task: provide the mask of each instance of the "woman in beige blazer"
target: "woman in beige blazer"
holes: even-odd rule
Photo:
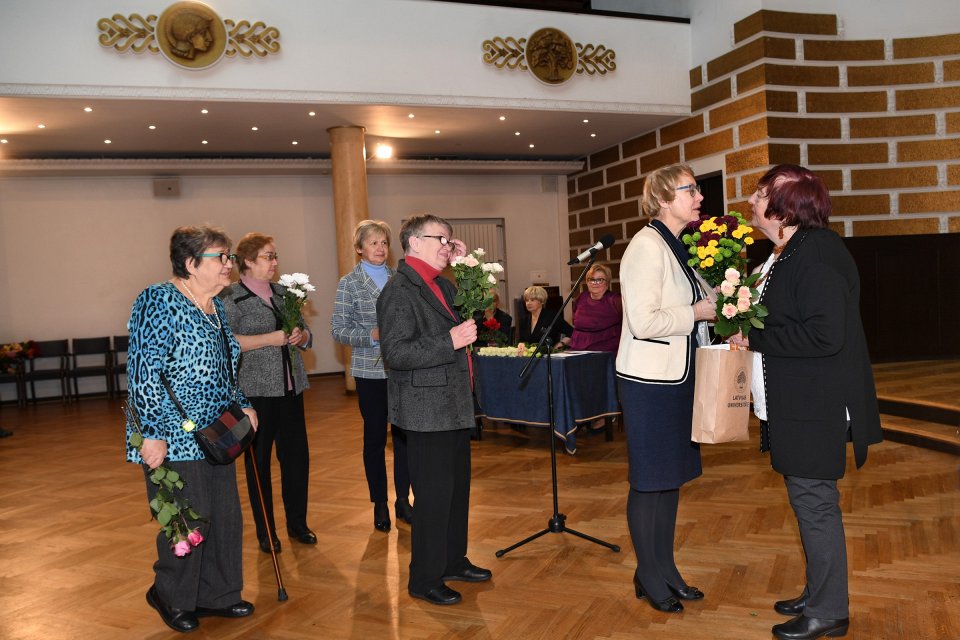
[[[630,489],[627,506],[628,523],[638,563],[634,579],[636,598],[647,598],[650,605],[663,612],[682,612],[681,600],[703,599],[702,591],[687,585],[676,566],[673,551],[680,486],[702,474],[699,447],[691,441],[695,347],[708,341],[705,321],[714,318],[714,304],[706,299],[692,269],[687,266],[688,253],[678,236],[689,222],[698,221],[702,196],[689,166],[673,165],[656,170],[645,179],[642,208],[651,221],[633,237],[623,256],[620,273],[624,320],[617,360],[618,385],[627,436]]]

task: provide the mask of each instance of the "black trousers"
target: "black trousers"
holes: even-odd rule
[[[466,568],[466,559],[471,468],[470,429],[433,432],[407,431],[407,451],[413,487],[416,498],[411,536],[411,557],[408,589],[421,593],[442,584],[442,576],[459,573]]]
[[[636,575],[644,589],[653,599],[660,601],[669,598],[672,594],[668,589],[667,584],[683,589],[687,586],[676,566],[674,558],[675,529],[679,499],[679,488],[660,491],[642,492],[631,489],[628,497],[627,506],[628,526],[637,559]]]
[[[159,531],[156,540],[158,559],[154,564],[155,584],[161,599],[170,607],[191,611],[199,606],[211,608],[224,608],[240,601],[243,583],[242,568],[242,528],[243,522],[236,482],[236,469],[234,465],[212,465],[202,460],[177,462],[165,461],[163,465],[180,474],[185,483],[183,494],[189,501],[191,506],[204,520],[196,523],[205,539],[187,555],[182,557],[175,556],[165,535]],[[150,471],[146,465],[141,465],[145,474],[148,502],[155,497],[158,487],[149,481]]]
[[[847,560],[843,525],[836,480],[809,479],[796,476],[784,476],[789,499],[797,519],[806,561],[806,584],[804,593],[808,595],[804,616],[831,619],[840,619],[849,617]]]
[[[289,391],[286,395],[278,397],[248,397],[258,415],[259,425],[251,450],[259,474],[266,512],[266,518],[273,536],[276,532],[274,516],[271,466],[274,444],[281,473],[281,490],[288,532],[297,535],[307,528],[306,516],[308,497],[309,467],[309,450],[307,438],[302,395]],[[265,519],[258,495],[254,472],[250,456],[245,455],[245,466],[247,486],[258,540],[265,540],[267,536]]]
[[[364,425],[363,440],[363,461],[371,503],[388,502],[385,453],[388,416],[387,401],[387,379],[355,378],[358,402]],[[397,500],[409,499],[411,483],[406,450],[407,445],[406,433],[395,425],[390,424],[390,429],[394,455],[393,460],[394,484]]]

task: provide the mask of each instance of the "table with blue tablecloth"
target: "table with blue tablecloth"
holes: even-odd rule
[[[568,352],[552,356],[553,388],[556,436],[564,440],[566,451],[571,454],[576,452],[576,425],[617,415],[619,411],[613,355],[605,352]],[[547,363],[545,357],[538,358],[531,366],[525,379],[520,381],[519,374],[527,362],[527,358],[474,355],[476,388],[482,415],[491,420],[529,425],[546,426],[550,425],[547,392]]]

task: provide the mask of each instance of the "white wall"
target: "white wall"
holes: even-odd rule
[[[247,231],[258,230],[274,236],[281,256],[280,272],[304,271],[318,286],[307,310],[316,335],[312,354],[306,361],[312,372],[340,371],[344,369],[328,329],[338,277],[330,176],[252,177],[182,177],[180,198],[154,198],[150,177],[57,178],[0,178],[0,342],[125,334],[132,300],[146,285],[170,278],[168,247],[170,233],[176,226],[206,222],[223,226],[236,242]],[[544,190],[541,176],[373,176],[369,177],[370,215],[386,220],[396,232],[402,218],[424,211],[451,218],[504,217],[509,265],[508,286],[514,294],[529,284],[529,270],[546,269],[553,284],[561,282],[561,256],[567,256],[565,192],[562,178],[558,190]],[[394,265],[401,254],[398,241],[390,258]]]

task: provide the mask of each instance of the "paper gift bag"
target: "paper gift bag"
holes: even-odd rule
[[[698,348],[696,352],[696,371],[691,441],[710,444],[748,440],[748,427],[753,356],[752,352],[740,349],[731,349],[731,345],[723,344]]]

